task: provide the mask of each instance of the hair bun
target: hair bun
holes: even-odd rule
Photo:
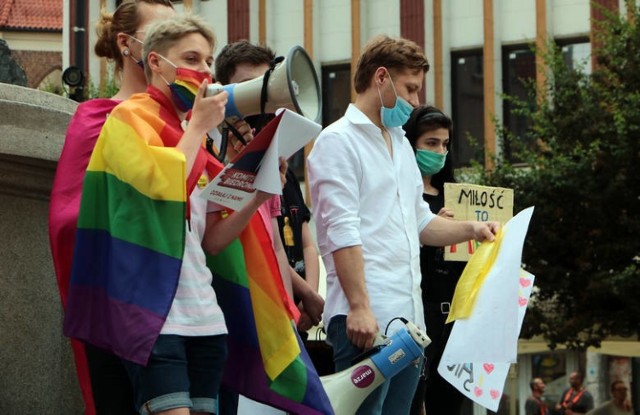
[[[113,32],[113,14],[107,12],[103,9],[101,12],[100,18],[96,24],[96,31],[98,38],[95,45],[94,50],[97,56],[113,60],[118,52],[115,40],[115,35]]]

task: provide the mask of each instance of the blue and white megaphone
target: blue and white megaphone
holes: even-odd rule
[[[418,358],[423,356],[424,349],[431,341],[428,336],[412,323],[405,321],[405,326],[389,337],[385,338],[379,337],[374,346],[375,353],[370,354],[366,358],[347,369],[331,375],[320,377],[321,381],[336,415],[354,415],[367,396],[386,380],[392,377],[411,364]]]
[[[315,122],[320,122],[322,104],[318,78],[312,61],[304,49],[300,46],[293,46],[285,58],[280,57],[266,74],[260,77],[240,83],[225,85],[212,84],[208,86],[206,96],[214,95],[221,90],[227,90],[229,97],[225,110],[227,119],[243,119],[248,116],[264,113],[270,114],[281,108],[286,108],[296,112]]]

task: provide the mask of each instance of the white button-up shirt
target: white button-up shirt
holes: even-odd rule
[[[372,310],[382,332],[393,317],[403,317],[425,328],[420,282],[420,249],[419,234],[434,216],[422,198],[423,184],[413,151],[401,127],[387,129],[391,137],[393,158],[389,152],[381,131],[364,113],[351,104],[343,117],[322,131],[316,141],[307,161],[314,217],[316,222],[318,243],[327,273],[327,288],[324,319],[326,328],[332,316],[349,314],[349,305],[336,274],[332,253],[342,248],[361,245],[364,258],[365,282]]]

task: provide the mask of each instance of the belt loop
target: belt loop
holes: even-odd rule
[[[440,310],[442,314],[449,314],[450,310],[450,306],[451,306],[450,302],[441,302],[440,305]]]

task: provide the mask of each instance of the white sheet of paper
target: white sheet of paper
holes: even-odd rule
[[[518,304],[513,301],[518,292],[518,278],[521,262],[523,244],[533,211],[531,207],[520,212],[505,224],[503,240],[493,266],[489,271],[483,284],[480,288],[472,314],[469,318],[456,320],[442,360],[452,363],[482,361],[514,363],[517,358],[517,341],[519,330],[517,326]],[[471,343],[475,347],[470,348]]]
[[[288,158],[318,135],[322,128],[320,125],[288,109],[283,109],[284,112],[269,145],[260,162],[259,170],[255,173],[247,174],[234,169],[233,163],[229,163],[206,187],[202,193],[203,197],[222,206],[235,210],[239,210],[248,203],[255,193],[255,188],[272,194],[282,194],[282,185],[280,181],[279,166],[279,157]],[[226,186],[220,186],[223,181]]]
[[[282,194],[282,189],[279,172],[279,157],[283,157],[287,159],[318,135],[322,128],[320,125],[288,109],[284,109],[285,112],[275,133],[272,142],[263,159],[261,167],[254,183],[255,188],[269,193],[278,194]]]
[[[438,371],[442,377],[455,387],[464,395],[475,402],[494,412],[498,409],[503,392],[510,365],[510,363],[502,362],[497,363],[485,361],[479,361],[464,363],[446,363],[441,361]],[[534,282],[535,276],[521,269],[518,281],[518,333],[522,325]]]
[[[517,360],[517,341],[533,286],[534,276],[520,268],[523,244],[533,211],[533,206],[520,212],[505,225],[503,240],[494,264],[481,287],[472,313],[469,318],[456,320],[438,368],[440,375],[473,401],[493,411],[497,411],[503,391],[510,364]]]

